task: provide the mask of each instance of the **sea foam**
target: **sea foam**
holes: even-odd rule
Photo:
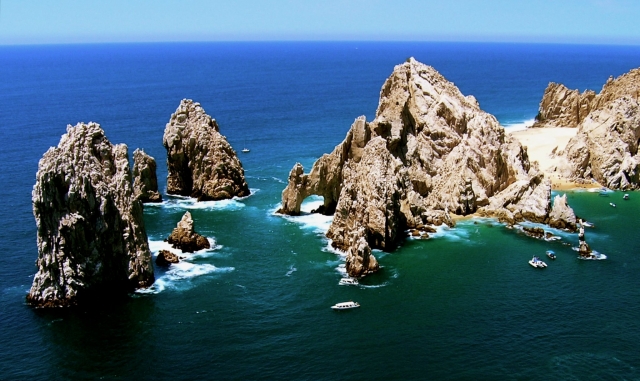
[[[533,125],[535,121],[535,119],[531,119],[520,122],[510,123],[508,123],[504,125],[503,126],[506,132],[510,132],[521,131],[525,130]]]
[[[171,264],[166,270],[156,269],[156,279],[153,285],[146,289],[138,290],[137,293],[144,294],[157,294],[167,289],[184,290],[188,289],[192,287],[192,279],[214,273],[221,273],[233,271],[234,267],[226,267],[220,268],[208,263],[193,263],[194,260],[211,257],[218,250],[223,246],[216,245],[215,239],[208,238],[211,248],[202,250],[192,253],[183,253],[181,250],[173,248],[169,243],[159,240],[149,240],[149,247],[155,260],[160,250],[167,250],[177,255],[183,259],[178,263]]]

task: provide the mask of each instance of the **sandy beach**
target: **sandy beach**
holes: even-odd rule
[[[552,182],[553,189],[560,190],[567,190],[579,188],[590,188],[601,187],[596,183],[586,184],[576,183],[561,177],[556,170],[561,160],[550,153],[557,147],[557,151],[564,149],[569,141],[577,132],[577,128],[528,128],[525,130],[514,131],[508,133],[519,141],[523,146],[527,147],[528,154],[531,161],[537,161],[541,169]]]

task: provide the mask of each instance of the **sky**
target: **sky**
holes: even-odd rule
[[[613,44],[640,45],[640,0],[316,0],[18,0],[0,0],[0,45],[130,42],[209,41],[350,41],[460,41]]]

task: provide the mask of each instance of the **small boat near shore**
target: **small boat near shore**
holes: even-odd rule
[[[616,206],[617,205],[613,203],[609,203],[610,206],[615,208]]]
[[[330,307],[334,310],[343,310],[356,308],[360,307],[359,303],[351,301],[347,301],[349,302],[344,302],[338,303]]]
[[[359,283],[357,279],[349,277],[344,277],[340,279],[339,284],[340,285],[359,285]]]
[[[529,262],[530,265],[535,268],[546,268],[547,266],[547,264],[541,260],[536,256],[534,256]]]
[[[551,250],[547,250],[546,253],[547,257],[551,259],[551,260],[555,260],[557,257],[555,253]]]
[[[629,200],[629,194],[624,194],[623,196],[623,200]]]
[[[246,148],[243,148],[241,151],[241,152],[246,153],[250,152],[250,149]]]

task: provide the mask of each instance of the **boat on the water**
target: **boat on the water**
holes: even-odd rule
[[[615,208],[616,206],[616,204],[612,203],[609,204],[610,206]]]
[[[359,283],[357,279],[349,277],[344,277],[340,279],[339,284],[340,285],[359,285]]]
[[[547,250],[546,253],[547,257],[548,257],[553,260],[555,260],[557,258],[555,253],[551,250]]]
[[[607,198],[612,191],[609,189],[605,187],[602,187],[599,192],[599,195],[602,196],[607,196]]]
[[[241,152],[246,153],[250,152],[250,149],[246,148],[243,148],[241,151]]]
[[[529,262],[530,265],[535,268],[546,268],[547,266],[547,264],[541,260],[536,256],[534,256]]]
[[[624,194],[623,197],[624,200],[629,200],[629,194]]]
[[[330,307],[333,309],[336,310],[343,310],[356,308],[360,307],[359,303],[351,301],[347,302],[344,302],[338,303]]]

